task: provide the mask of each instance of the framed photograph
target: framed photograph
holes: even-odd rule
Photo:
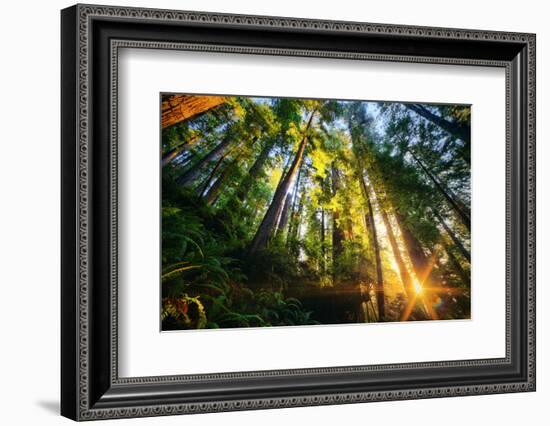
[[[73,420],[85,420],[515,392],[535,391],[535,35],[531,34],[84,5],[62,10],[62,343],[61,412]]]

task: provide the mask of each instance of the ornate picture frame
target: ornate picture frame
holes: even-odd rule
[[[345,22],[87,5],[76,5],[61,12],[62,84],[62,264],[61,305],[62,337],[61,414],[74,420],[88,420],[363,402],[535,391],[535,34]],[[231,53],[417,63],[502,67],[506,73],[506,356],[502,358],[373,365],[331,366],[319,368],[144,377],[118,377],[117,269],[118,249],[117,123],[118,51],[127,47],[141,49],[187,50]]]

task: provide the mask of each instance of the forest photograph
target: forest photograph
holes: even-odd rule
[[[470,137],[471,106],[460,104],[446,104],[165,93],[160,95],[161,241],[161,330],[213,329],[470,319],[471,298],[471,243],[470,228],[471,194]]]

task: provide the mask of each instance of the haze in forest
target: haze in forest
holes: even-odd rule
[[[470,318],[470,107],[466,105],[440,105],[413,103],[179,94],[164,94],[161,101],[162,233],[162,330],[170,330],[463,319]]]

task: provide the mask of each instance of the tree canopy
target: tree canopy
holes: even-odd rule
[[[470,106],[227,96],[164,95],[162,101],[162,329],[246,327],[470,318]],[[177,105],[177,120],[174,115],[170,105]]]

